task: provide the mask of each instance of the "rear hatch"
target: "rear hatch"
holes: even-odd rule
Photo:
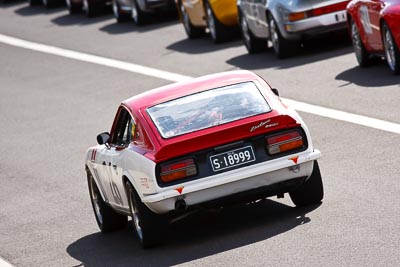
[[[210,90],[187,96],[150,107],[146,109],[146,118],[154,127],[159,144],[158,149],[146,155],[157,163],[156,172],[159,186],[167,186],[189,180],[196,179],[273,159],[288,153],[305,150],[307,146],[306,136],[298,122],[286,113],[286,109],[277,98],[267,102],[265,92],[261,92],[259,88],[252,81]],[[289,152],[286,147],[290,147]]]

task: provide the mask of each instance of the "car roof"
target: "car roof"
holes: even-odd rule
[[[123,105],[132,111],[135,111],[143,109],[162,103],[188,95],[216,88],[238,83],[257,80],[262,80],[259,76],[249,71],[240,70],[238,71],[232,71],[219,73],[200,77],[181,82],[176,83],[154,89],[132,97],[122,102]]]

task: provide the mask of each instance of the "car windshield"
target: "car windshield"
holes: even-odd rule
[[[163,138],[169,138],[227,123],[241,119],[271,111],[270,107],[260,92],[255,83],[251,82],[236,84],[201,92],[156,105],[147,109],[149,115]]]

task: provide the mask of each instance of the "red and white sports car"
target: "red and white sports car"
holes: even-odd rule
[[[351,35],[356,56],[358,62],[361,67],[367,66],[371,55],[385,56],[388,64],[392,72],[396,74],[400,73],[400,0],[353,0],[347,5],[349,31]]]
[[[221,206],[243,199],[247,202],[276,195],[282,198],[287,191],[296,206],[318,203],[323,199],[323,187],[317,160],[321,153],[314,148],[307,127],[296,112],[282,103],[277,95],[277,90],[271,88],[262,78],[248,71],[235,71],[206,76],[152,90],[125,100],[118,109],[110,133],[101,133],[97,138],[99,145],[89,148],[86,160],[86,168],[90,195],[96,219],[101,231],[106,232],[124,227],[130,217],[142,246],[149,247],[159,242],[167,220],[198,208]]]

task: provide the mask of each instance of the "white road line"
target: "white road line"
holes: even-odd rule
[[[126,62],[84,53],[42,44],[32,42],[0,34],[0,42],[13,46],[59,56],[77,60],[96,64],[141,74],[175,82],[191,79],[192,77],[182,75],[152,68],[130,63]]]
[[[364,126],[381,130],[393,133],[400,134],[400,124],[398,124],[378,119],[346,112],[332,109],[318,106],[305,103],[293,100],[287,99],[282,98],[284,103],[291,106],[298,111],[304,112],[312,114],[333,119],[347,122]]]
[[[174,82],[184,81],[192,78],[192,77],[143,66],[131,63],[98,56],[42,44],[32,42],[0,34],[0,42],[13,46],[59,56],[100,65],[119,69],[145,75],[162,79]],[[309,104],[293,100],[281,98],[283,101],[295,109],[299,111],[333,119],[360,125],[393,133],[400,134],[400,124],[394,123],[365,116],[350,113]]]
[[[0,267],[15,267],[12,265],[8,262],[2,258],[0,256]]]

